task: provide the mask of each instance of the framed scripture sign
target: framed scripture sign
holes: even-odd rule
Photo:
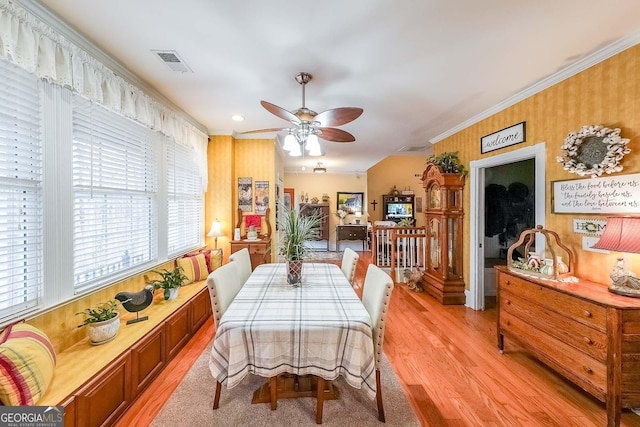
[[[482,154],[513,145],[526,141],[526,122],[522,122],[485,136],[481,137],[481,152]]]
[[[557,181],[552,182],[553,213],[559,213],[619,214],[640,213],[640,174],[629,174],[620,176]]]

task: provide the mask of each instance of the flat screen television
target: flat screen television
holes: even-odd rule
[[[413,219],[413,203],[407,202],[390,202],[386,204],[386,210],[385,215],[386,219],[390,220]]]

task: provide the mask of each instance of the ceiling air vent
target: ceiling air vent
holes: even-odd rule
[[[161,59],[172,71],[184,73],[185,72],[192,72],[192,71],[176,51],[170,50],[163,51],[159,50],[153,50],[151,51]]]
[[[425,146],[404,146],[399,149],[398,148],[398,152],[417,152],[424,151],[428,148]]]

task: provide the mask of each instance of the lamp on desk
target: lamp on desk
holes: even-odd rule
[[[355,222],[356,224],[360,224],[361,219],[362,215],[362,212],[360,211],[356,211],[355,214]]]
[[[215,219],[212,223],[210,230],[207,235],[209,237],[214,237],[215,250],[216,248],[217,250],[217,241],[218,237],[224,236],[224,234],[221,229],[221,224],[219,220]]]
[[[633,273],[628,270],[628,253],[640,253],[640,217],[608,217],[604,232],[593,248],[615,251],[623,253],[623,258],[619,258],[610,275],[612,282],[608,290],[617,294],[634,297],[640,297],[640,280]]]

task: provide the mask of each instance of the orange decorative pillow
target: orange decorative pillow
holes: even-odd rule
[[[198,254],[194,256],[187,256],[177,259],[177,263],[179,267],[182,267],[183,271],[187,278],[183,284],[184,285],[197,281],[205,280],[209,274],[205,256],[204,254]]]
[[[25,323],[18,323],[7,326],[0,334],[0,400],[3,405],[16,406],[35,405],[40,398],[46,391],[51,381],[56,361],[55,350],[45,333],[34,327]]]

